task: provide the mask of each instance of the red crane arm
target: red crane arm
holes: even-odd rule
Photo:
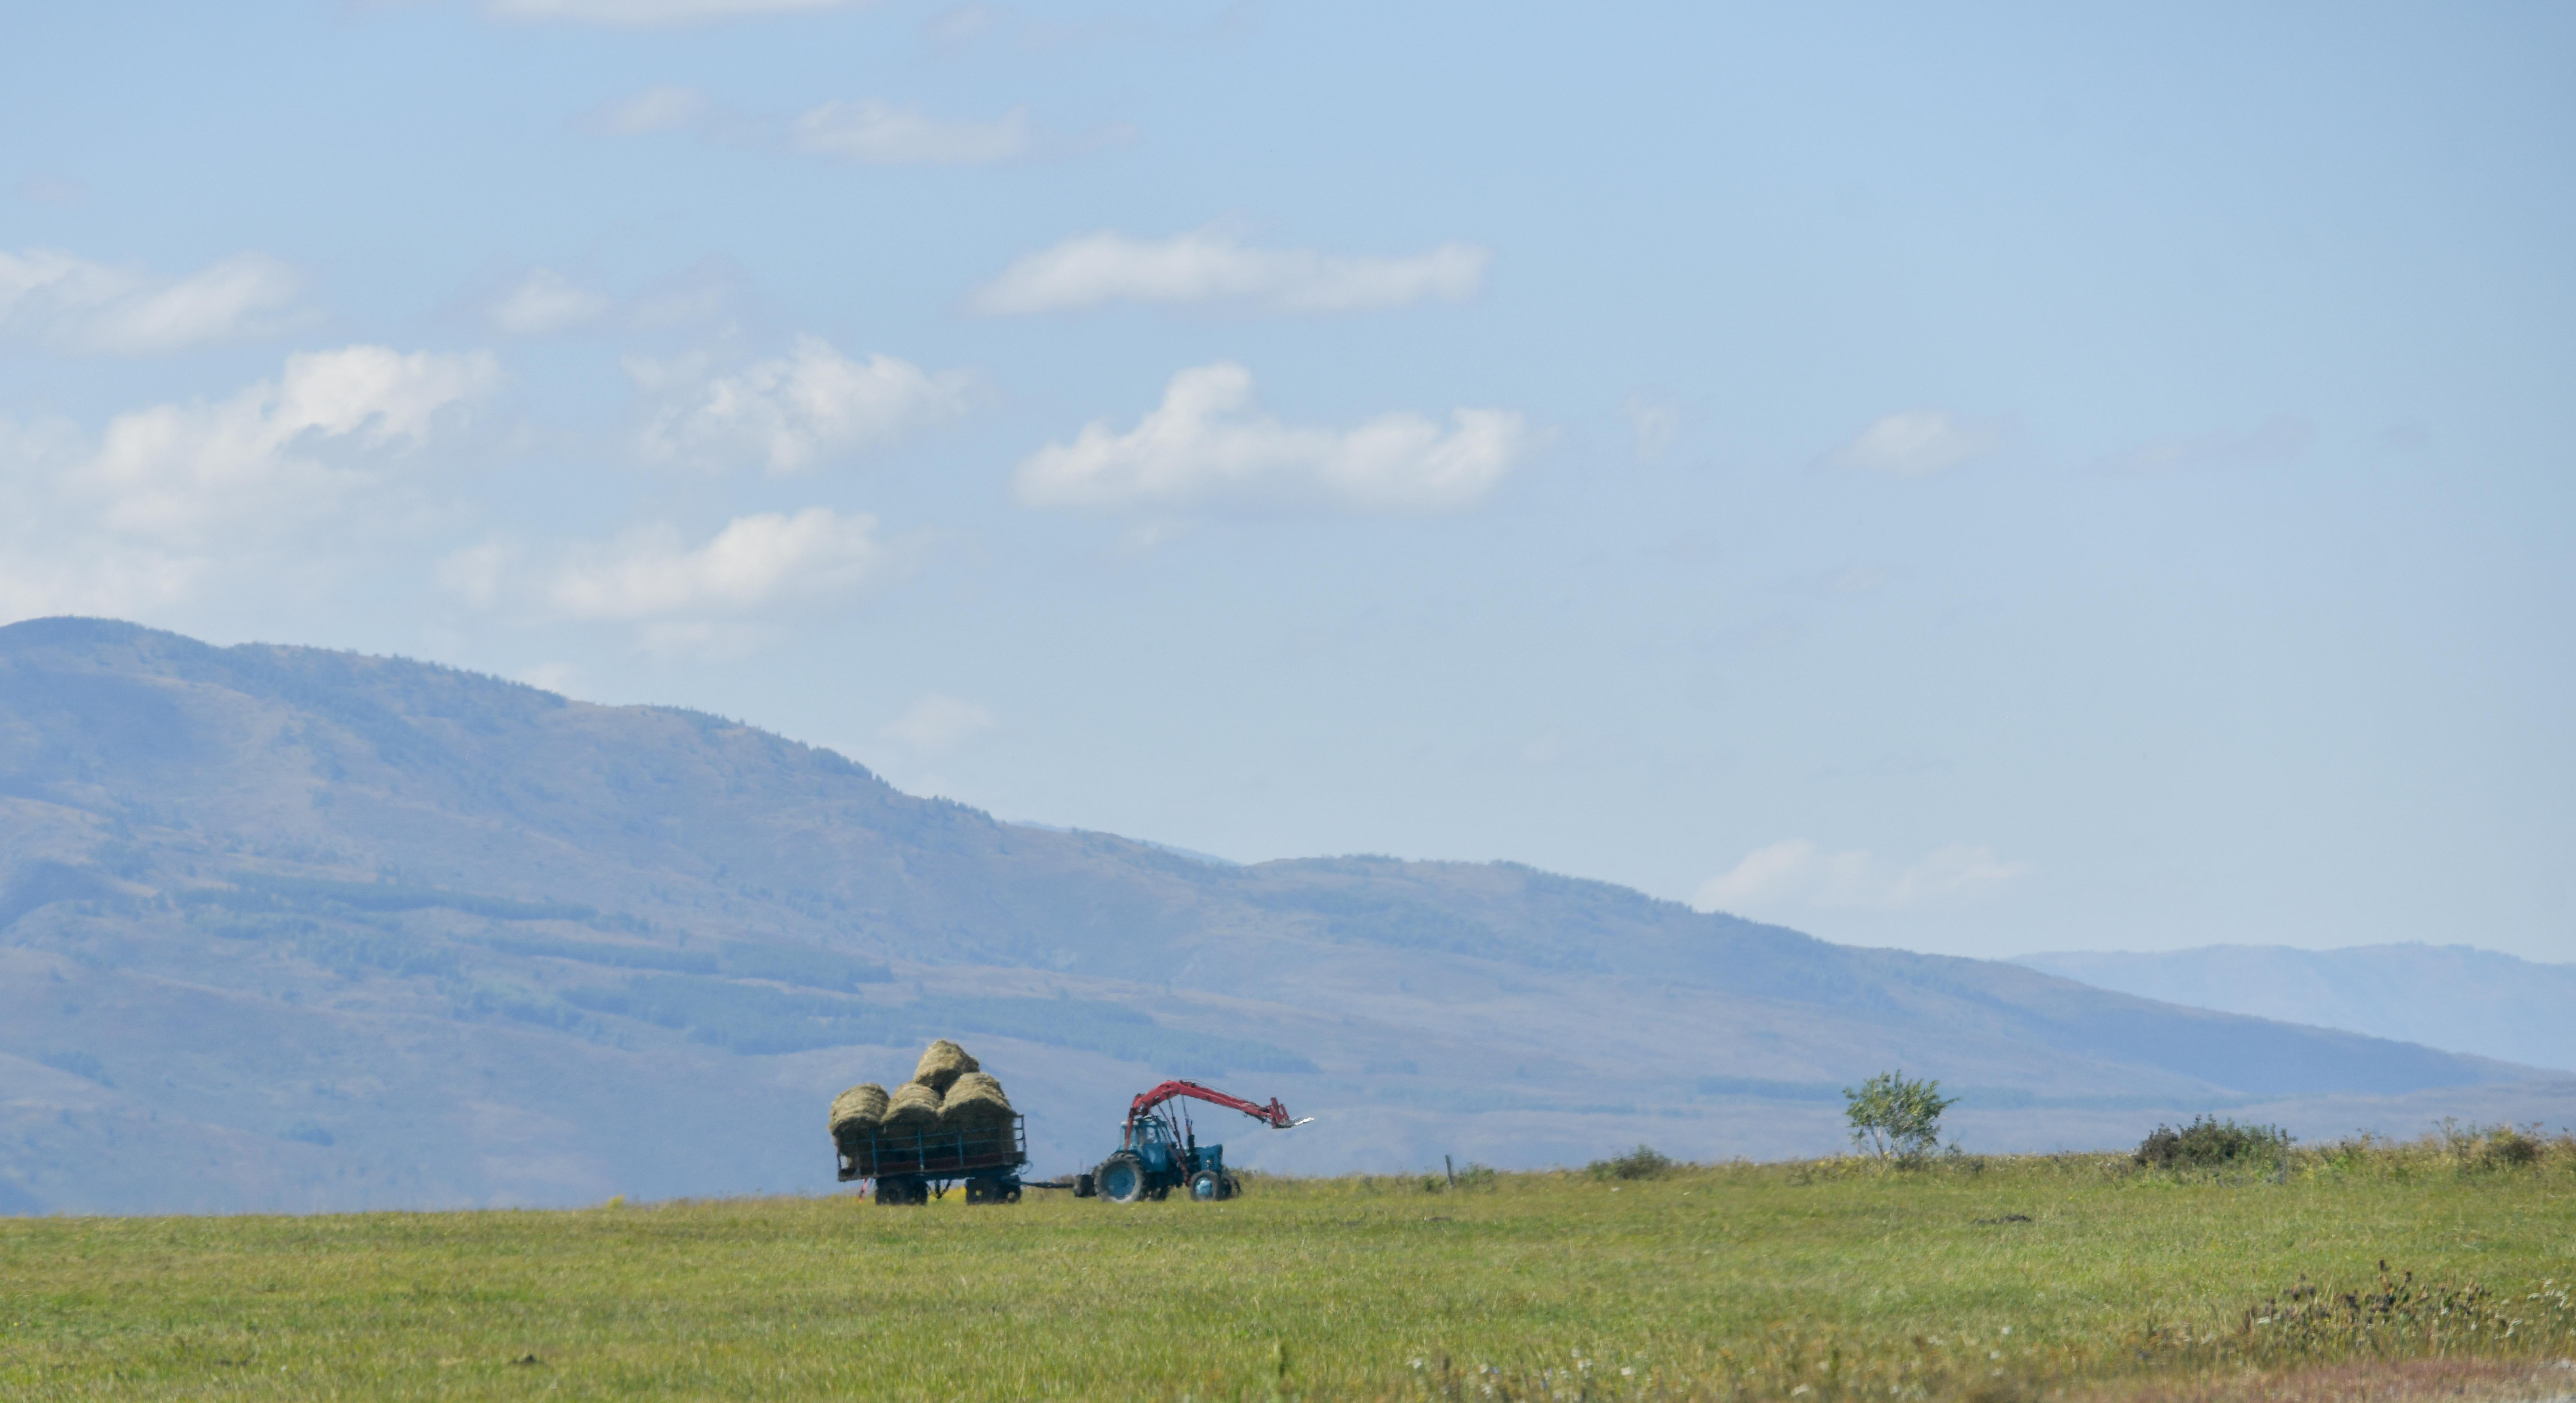
[[[1285,1107],[1275,1097],[1265,1106],[1184,1080],[1169,1080],[1135,1097],[1128,1116],[1131,1122],[1166,1102],[1183,1096],[1237,1110],[1276,1129],[1290,1128],[1294,1123]]]

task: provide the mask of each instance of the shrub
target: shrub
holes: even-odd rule
[[[1938,1080],[1907,1080],[1899,1071],[1881,1072],[1856,1089],[1844,1088],[1853,1142],[1883,1158],[1892,1156],[1912,1161],[1928,1155],[1938,1148],[1940,1117],[1957,1099],[1940,1097]]]
[[[2161,1124],[2140,1145],[2133,1157],[2137,1164],[2163,1169],[2186,1168],[2219,1168],[2242,1161],[2274,1161],[2287,1149],[2288,1133],[2274,1126],[2240,1125],[2231,1120],[2219,1120],[2203,1115],[2179,1130]]]
[[[1602,1180],[1632,1180],[1661,1178],[1681,1167],[1679,1162],[1642,1143],[1626,1154],[1592,1163],[1586,1168],[1594,1178]]]
[[[2536,1134],[2527,1133],[2510,1126],[2503,1126],[2488,1132],[2479,1155],[2481,1162],[2490,1168],[2522,1168],[2534,1163],[2541,1157],[2542,1145]]]

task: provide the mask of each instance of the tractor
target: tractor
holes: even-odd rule
[[[1293,1119],[1276,1097],[1264,1106],[1184,1080],[1169,1080],[1135,1097],[1122,1127],[1122,1145],[1092,1172],[1076,1177],[1076,1196],[1096,1196],[1115,1203],[1133,1203],[1145,1198],[1161,1201],[1179,1187],[1194,1201],[1213,1202],[1237,1196],[1238,1180],[1224,1168],[1222,1145],[1199,1145],[1182,1101],[1194,1099],[1239,1111],[1276,1129],[1287,1129],[1307,1122]]]

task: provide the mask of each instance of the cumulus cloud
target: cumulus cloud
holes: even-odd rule
[[[1968,421],[1941,410],[1915,410],[1886,415],[1870,425],[1856,438],[1819,458],[1820,467],[1863,470],[1903,476],[1929,475],[1966,464],[1992,452],[2003,442],[2003,430],[1995,424]]]
[[[1082,309],[1120,301],[1165,304],[1231,304],[1270,312],[1321,313],[1381,310],[1432,299],[1461,300],[1480,291],[1491,255],[1483,248],[1455,241],[1413,257],[1333,256],[1309,249],[1251,248],[1216,230],[1200,230],[1157,240],[1142,240],[1107,231],[1077,237],[1017,260],[970,298],[970,308],[985,315],[1021,315]]]
[[[0,613],[97,612],[131,615],[189,600],[227,575],[264,578],[313,565],[396,514],[386,504],[401,495],[399,471],[451,416],[490,394],[500,379],[489,354],[400,353],[384,347],[354,346],[288,357],[280,375],[223,400],[162,404],[113,417],[94,440],[68,422],[21,426],[0,421],[0,486],[13,510],[0,515]]]
[[[2031,870],[2027,862],[2006,860],[1984,845],[1952,844],[1939,848],[1909,866],[1892,871],[1866,851],[1828,852],[1804,838],[1781,841],[1750,853],[1731,869],[1701,885],[1692,902],[1702,910],[1785,912],[1805,907],[1897,911],[1988,892],[2012,882]]]
[[[996,727],[997,719],[988,708],[973,702],[930,692],[918,698],[905,714],[881,728],[880,736],[904,745],[924,756],[943,754]]]
[[[1221,362],[1181,371],[1170,380],[1161,404],[1123,434],[1103,419],[1085,426],[1071,444],[1049,444],[1020,464],[1015,483],[1022,502],[1035,507],[1163,507],[1229,499],[1317,503],[1364,511],[1436,511],[1466,507],[1485,495],[1536,444],[1537,436],[1518,413],[1489,409],[1456,409],[1447,427],[1415,413],[1388,414],[1346,430],[1289,427],[1255,407],[1251,374],[1241,365]]]
[[[965,412],[971,396],[972,378],[959,371],[933,375],[902,359],[877,353],[864,362],[842,355],[821,338],[805,335],[782,357],[760,361],[730,375],[711,375],[702,362],[629,359],[627,367],[654,405],[641,437],[648,456],[722,466],[757,460],[771,475],[798,472],[828,459],[886,447],[919,428],[954,419]]]
[[[104,503],[104,523],[115,530],[177,545],[311,517],[376,479],[389,454],[423,441],[438,415],[488,395],[501,381],[497,363],[489,353],[401,353],[382,346],[359,346],[287,357],[282,375],[217,403],[166,404],[118,416],[107,425],[96,451],[74,474],[76,488]]]
[[[0,254],[0,335],[81,353],[148,355],[271,334],[311,322],[314,313],[301,303],[305,280],[292,266],[261,254],[245,253],[179,278],[162,278],[131,269],[116,268],[47,249]]]
[[[796,514],[766,513],[735,518],[703,544],[691,546],[670,526],[646,527],[613,543],[582,545],[544,582],[545,605],[562,618],[632,622],[709,615],[738,616],[773,607],[835,596],[864,585],[890,568],[895,554],[875,537],[875,518],[814,506]],[[506,564],[506,556],[459,554],[441,576],[470,594]]]
[[[1016,108],[989,122],[938,119],[914,108],[902,108],[878,99],[827,102],[800,115],[789,128],[790,143],[806,153],[866,164],[893,165],[975,165],[1009,161],[1029,154],[1034,145],[1025,110]]]
[[[861,4],[865,0],[486,0],[484,11],[498,18],[523,21],[557,21],[627,28],[663,28],[730,20],[826,11]]]
[[[2112,471],[2130,473],[2158,473],[2214,466],[2288,461],[2302,454],[2313,435],[2311,424],[2301,418],[2283,416],[2244,432],[2222,431],[2158,439],[2103,461],[2102,466]]]
[[[543,336],[596,323],[615,308],[611,297],[581,286],[555,270],[539,267],[531,271],[494,301],[486,313],[494,329],[512,336]]]

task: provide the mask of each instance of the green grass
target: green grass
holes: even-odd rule
[[[2576,1144],[2547,1144],[2527,1163],[2498,1162],[2470,1140],[2300,1151],[2288,1177],[2152,1172],[2104,1155],[1949,1161],[1909,1171],[1852,1162],[1680,1168],[1636,1178],[1578,1173],[1484,1176],[1459,1191],[1425,1179],[1254,1180],[1242,1201],[1115,1206],[1036,1192],[1016,1207],[888,1209],[850,1198],[732,1201],[566,1211],[213,1218],[0,1220],[0,1398],[586,1398],[664,1394],[709,1398],[1611,1397],[1988,1397],[2354,1358],[2449,1356],[2549,1359],[2576,1352]],[[2487,1288],[2479,1301],[2400,1290],[2380,1322],[2349,1326],[2334,1293],[2376,1290],[2381,1259],[2416,1283]],[[2304,1278],[2330,1289],[2318,1302],[2262,1304]]]

